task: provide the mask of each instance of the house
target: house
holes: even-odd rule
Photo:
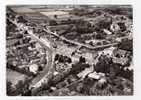
[[[113,32],[118,32],[120,29],[119,25],[117,23],[113,23],[110,27],[110,30]]]
[[[29,67],[29,71],[35,73],[33,74],[37,74],[37,72],[39,68],[40,67],[36,64],[31,64]]]
[[[116,48],[113,52],[114,57],[113,58],[113,62],[116,63],[123,65],[126,65],[129,61],[129,60],[126,56],[127,51],[119,49],[117,50]]]
[[[109,54],[107,55],[112,56],[113,55],[113,51],[117,48],[113,47],[109,47],[111,48],[104,49],[104,50],[99,52],[98,54],[100,55],[104,53],[104,55],[105,55]]]
[[[114,56],[118,57],[121,58],[119,57],[124,57],[127,52],[127,51],[120,49],[114,49],[113,52]]]
[[[108,34],[106,35],[111,35],[112,33],[112,32],[106,29],[103,29],[104,33]]]
[[[72,61],[72,63],[80,62],[79,61],[80,55],[78,54],[76,54],[71,57]]]

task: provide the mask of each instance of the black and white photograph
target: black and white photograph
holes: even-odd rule
[[[133,9],[132,5],[100,5],[93,4],[89,5],[85,4],[73,5],[58,5],[60,4],[52,5],[48,5],[5,5],[6,13],[5,11],[6,24],[6,78],[5,82],[6,86],[6,95],[9,96],[134,96],[134,74],[133,51]]]

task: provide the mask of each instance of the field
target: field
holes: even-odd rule
[[[10,70],[12,69],[7,69],[7,80],[12,82],[13,84],[14,85],[18,83],[18,81],[23,80],[27,77],[27,76],[16,71]]]

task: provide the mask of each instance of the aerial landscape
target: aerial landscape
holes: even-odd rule
[[[129,96],[134,94],[134,85],[133,44],[133,10],[131,5],[7,5],[6,8],[6,92],[8,96],[125,96]]]

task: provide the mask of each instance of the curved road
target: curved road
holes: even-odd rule
[[[113,43],[104,45],[96,46],[95,47],[87,45],[82,43],[76,42],[72,40],[69,40],[62,36],[59,36],[59,35],[48,30],[44,29],[44,31],[57,37],[61,39],[62,40],[63,40],[72,44],[78,45],[82,47],[83,47],[94,50],[97,49],[104,48],[116,45],[119,43]]]
[[[48,55],[47,58],[48,56],[47,64],[45,68],[42,73],[41,73],[34,78],[31,83],[30,86],[31,87],[35,85],[41,80],[46,77],[52,77],[48,74],[51,74],[52,76],[53,70],[53,60],[55,55],[52,48],[51,43],[49,40],[46,40],[42,38],[40,38],[34,34],[32,30],[29,30],[27,26],[23,26],[18,24],[16,21],[11,21],[13,20],[7,19],[18,27],[18,28],[28,32],[28,33],[32,38],[36,40],[48,51]],[[49,30],[44,29],[44,31],[57,37],[60,38],[60,39],[76,45],[78,45],[82,47],[85,47],[89,49],[94,49],[92,50],[96,49],[109,47],[115,45],[119,44],[117,43],[115,43],[104,45],[93,47],[94,46],[89,46],[85,44],[81,43],[66,39],[67,38],[57,35],[59,34],[54,33]],[[123,38],[122,36],[121,38]],[[127,38],[126,36],[125,38]]]
[[[8,20],[14,24],[20,29],[21,29],[25,31],[27,31],[27,32],[31,37],[32,38],[38,41],[40,44],[41,45],[47,50],[48,54],[47,64],[44,70],[31,81],[30,87],[31,87],[37,84],[42,78],[50,76],[48,75],[49,71],[51,74],[53,71],[53,64],[54,54],[51,46],[51,42],[50,44],[49,41],[46,40],[46,43],[43,39],[39,39],[35,34],[34,35],[32,30],[28,30],[27,26],[21,26],[16,22],[9,19]]]

